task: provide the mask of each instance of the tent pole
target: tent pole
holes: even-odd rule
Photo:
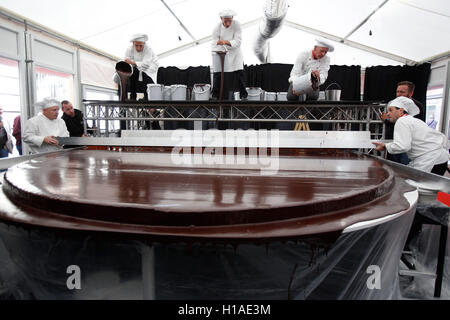
[[[291,21],[285,20],[284,25],[299,30],[318,36],[325,38],[329,40],[341,43],[351,47],[359,49],[373,54],[387,58],[392,60],[397,61],[403,64],[412,65],[418,64],[418,61],[408,59],[385,51],[380,50],[352,41],[343,38],[321,31],[298,24]]]
[[[212,40],[212,36],[210,35],[208,36],[200,39],[190,43],[181,46],[167,51],[160,54],[158,54],[158,58],[160,59],[188,49],[197,45],[200,45],[211,41]],[[258,23],[259,23],[262,18],[258,18],[250,21],[242,24],[242,29],[252,26]]]
[[[170,8],[165,2],[166,1],[162,0],[161,1],[164,5],[174,17],[180,24],[181,26],[186,32],[193,40],[195,42],[197,42],[197,40],[177,16]]]
[[[348,38],[365,24],[370,18],[371,17],[380,9],[390,0],[386,0],[379,6],[370,14],[360,23],[347,35],[344,38],[344,40],[348,39]]]

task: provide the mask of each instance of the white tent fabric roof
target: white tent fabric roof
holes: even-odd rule
[[[189,31],[193,38],[187,33],[161,0],[69,0],[65,1],[55,0],[30,1],[26,0],[2,0],[2,6],[7,9],[82,42],[118,57],[122,57],[129,43],[130,36],[135,33],[147,33],[150,38],[149,43],[157,54],[163,54],[160,60],[162,66],[172,65],[181,66],[209,65],[211,61],[208,42],[168,55],[173,49],[210,36],[213,28],[219,21],[218,12],[225,7],[233,8],[238,14],[235,18],[244,24],[262,17],[265,0],[229,0],[225,1],[207,0],[163,0]],[[285,24],[278,35],[270,41],[271,62],[292,63],[299,52],[312,47],[315,36],[304,31],[293,28],[295,24],[327,34],[336,38],[344,38],[375,10],[382,5],[361,28],[349,36],[346,40],[381,51],[417,62],[450,51],[450,0],[389,0],[384,4],[385,0],[290,0],[286,20],[293,24]],[[351,47],[341,43],[335,43],[336,49],[330,56],[333,64],[359,65],[363,66],[396,64],[400,64],[397,60]],[[253,23],[244,29],[243,36],[244,59],[246,64],[259,63],[252,51],[252,46],[259,23]]]

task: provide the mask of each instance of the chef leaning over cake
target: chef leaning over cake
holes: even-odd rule
[[[64,120],[57,117],[62,104],[57,100],[49,97],[50,98],[45,98],[41,101],[36,103],[35,106],[37,112],[41,112],[36,116],[31,118],[25,122],[23,135],[23,140],[27,145],[31,154],[44,152],[57,151],[62,148],[59,144],[56,138],[59,137],[70,137]]]
[[[395,122],[393,142],[389,143],[375,142],[376,150],[382,151],[386,149],[390,154],[396,154],[406,152],[411,161],[408,166],[424,171],[434,173],[440,175],[444,175],[448,165],[449,155],[447,148],[447,137],[438,131],[428,127],[426,123],[421,120],[413,117],[419,113],[419,109],[410,98],[400,96],[388,103],[388,116],[391,122]]]
[[[308,100],[317,100],[319,96],[319,86],[325,83],[328,76],[328,72],[330,68],[330,59],[327,55],[328,52],[334,52],[334,46],[323,39],[317,39],[313,49],[302,52],[298,55],[290,75],[289,81],[290,85],[287,98],[290,101],[298,100],[301,95],[306,94]]]
[[[242,31],[241,24],[233,18],[236,14],[232,9],[227,9],[220,12],[219,14],[221,21],[213,30],[211,47],[214,73],[212,97],[217,99],[219,95],[221,72],[222,71],[220,57],[216,52],[227,52],[225,58],[223,71],[226,73],[234,73],[238,80],[238,87],[232,89],[240,92],[241,98],[246,98],[247,96],[244,68],[243,54],[241,49],[242,35]]]

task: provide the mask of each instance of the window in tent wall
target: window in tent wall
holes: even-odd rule
[[[439,131],[441,127],[442,118],[441,120],[442,114],[443,92],[443,85],[439,86],[429,87],[427,91],[426,112],[426,118],[425,120],[428,126]]]
[[[0,57],[0,107],[3,109],[2,120],[5,126],[10,132],[12,134],[14,119],[21,114],[20,95],[19,67],[17,61]],[[12,155],[17,157],[18,153],[15,147]],[[12,136],[14,144],[16,144],[15,138]]]
[[[119,101],[118,91],[94,86],[84,85],[83,88],[83,95],[85,100],[90,100],[111,101]],[[99,128],[100,132],[104,132],[108,125],[108,132],[112,132],[120,130],[120,120],[113,120],[105,121],[101,120],[99,124]],[[93,120],[88,120],[86,125],[90,128],[96,127]],[[114,114],[118,114],[118,110],[113,110]]]
[[[51,97],[55,98],[60,101],[65,100],[71,101],[73,104],[74,98],[74,83],[73,74],[61,72],[39,66],[36,66],[35,70],[36,80],[36,101],[39,101],[47,97]],[[62,111],[60,111],[60,116],[62,116]]]

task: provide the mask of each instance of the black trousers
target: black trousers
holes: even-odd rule
[[[137,67],[133,67],[133,74],[130,76],[127,87],[127,92],[130,92],[130,100],[136,100],[137,96],[137,93],[144,93],[144,100],[148,100],[147,88],[147,84],[152,84],[154,83],[153,79],[146,74],[147,73],[142,72],[142,80],[144,81],[138,81],[139,77],[139,73],[140,73]]]
[[[245,70],[238,70],[233,72],[225,72],[224,75],[223,100],[228,100],[233,92],[238,91],[240,92],[240,98],[246,98],[248,94],[246,89],[247,85],[246,77],[244,71]],[[219,98],[221,82],[221,72],[215,72],[213,76],[213,83],[212,96],[215,98]]]
[[[447,171],[448,165],[448,163],[446,162],[443,163],[434,165],[431,172],[432,173],[439,175],[444,176],[446,171]]]

